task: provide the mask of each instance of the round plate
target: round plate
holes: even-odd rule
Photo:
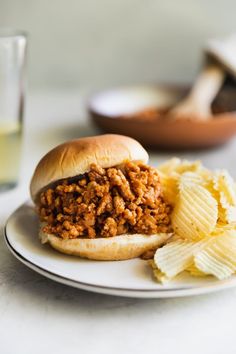
[[[152,277],[152,272],[146,261],[138,259],[123,261],[95,261],[87,260],[61,254],[51,248],[50,246],[41,244],[38,238],[38,231],[39,227],[38,220],[30,203],[25,203],[16,210],[10,217],[5,228],[5,238],[7,246],[14,256],[27,266],[46,277],[64,284],[86,290],[110,295],[134,297],[145,298],[163,298],[203,294],[231,287],[236,286],[236,276],[224,281],[218,281],[212,277],[200,278],[193,278],[184,273],[173,281],[165,285],[158,284]]]

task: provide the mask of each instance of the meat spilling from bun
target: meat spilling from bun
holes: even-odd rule
[[[133,139],[117,135],[103,135],[96,137],[84,138],[68,142],[57,147],[44,156],[37,166],[31,182],[31,193],[42,225],[40,235],[42,242],[49,242],[53,247],[61,252],[99,260],[114,260],[134,258],[149,250],[156,248],[170,237],[171,228],[170,219],[170,208],[163,199],[159,175],[155,169],[147,165],[148,155],[141,145]]]
[[[150,235],[150,234],[170,232],[170,208],[163,200],[161,192],[160,180],[157,172],[152,168],[140,162],[133,162],[127,161],[121,165],[105,169],[97,165],[91,164],[89,172],[72,180],[65,179],[53,188],[49,188],[40,194],[40,198],[38,211],[42,221],[47,224],[43,231],[47,233],[53,234],[64,239],[72,239],[80,237],[96,238],[97,237],[113,237],[119,235],[140,233]]]

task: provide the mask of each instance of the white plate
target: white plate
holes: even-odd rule
[[[5,228],[5,239],[8,247],[15,257],[17,258],[28,267],[49,278],[67,285],[90,291],[113,295],[146,298],[164,298],[182,296],[196,295],[220,290],[236,286],[236,276],[224,281],[218,281],[212,277],[202,278],[193,278],[184,273],[174,281],[166,285],[158,284],[152,277],[152,273],[146,261],[138,259],[123,261],[91,261],[61,254],[53,250],[49,245],[41,245],[38,238],[38,220],[30,203],[25,203],[16,210],[10,217]]]

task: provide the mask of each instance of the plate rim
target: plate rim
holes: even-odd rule
[[[126,297],[137,298],[167,298],[185,296],[187,295],[178,294],[180,295],[170,294],[170,291],[179,291],[180,289],[157,289],[159,290],[151,289],[147,289],[139,290],[141,289],[119,288],[111,287],[94,285],[90,283],[85,283],[80,281],[76,281],[49,271],[35,264],[27,259],[14,249],[10,243],[4,228],[4,238],[8,249],[14,257],[27,267],[41,275],[42,275],[49,279],[68,286],[80,289],[91,292],[109,295]],[[181,288],[181,292],[182,291],[187,290],[193,288]]]
[[[228,289],[236,286],[236,278],[230,278],[222,281],[217,281],[214,283],[194,287],[190,286],[178,287],[178,288],[148,289],[127,288],[115,287],[103,285],[99,285],[76,280],[57,274],[38,265],[28,259],[19,252],[15,248],[10,241],[7,234],[8,233],[7,229],[12,218],[19,209],[25,205],[29,205],[28,201],[26,201],[13,211],[7,220],[3,229],[4,238],[7,248],[13,255],[16,258],[27,267],[44,276],[59,283],[61,283],[72,287],[103,294],[119,296],[146,298],[167,298],[191,296],[205,294]]]

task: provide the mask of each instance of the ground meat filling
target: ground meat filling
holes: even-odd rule
[[[93,238],[98,237],[110,237],[127,233],[137,233],[150,234],[170,231],[170,208],[163,200],[159,176],[156,170],[142,163],[126,162],[124,164],[111,168],[104,169],[92,163],[90,172],[72,179],[64,179],[57,185],[42,192],[40,196],[38,211],[42,222],[45,222],[44,232],[54,234],[64,239],[71,239],[83,237]]]

